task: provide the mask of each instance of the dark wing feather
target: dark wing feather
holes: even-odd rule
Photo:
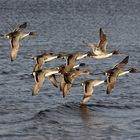
[[[72,54],[68,56],[67,61],[67,65],[72,65],[70,64],[74,65],[76,64],[76,62],[77,56],[76,55],[72,55]]]
[[[24,23],[18,26],[15,30],[16,31],[21,31],[27,27],[27,22],[24,22]]]
[[[63,90],[65,83],[63,74],[61,74],[60,85],[60,91],[64,91]]]
[[[53,85],[53,86],[58,87],[57,85],[57,81],[55,75],[56,74],[53,74],[49,76],[49,78],[51,82]]]
[[[121,62],[117,64],[114,68],[119,68],[120,69],[124,68],[124,66],[128,63],[129,57],[130,56],[128,56],[124,58]]]
[[[114,69],[109,73],[108,72],[107,81],[107,94],[110,94],[114,88],[116,81],[120,71],[120,70],[116,68]]]
[[[100,34],[99,32],[100,36],[100,40],[98,44],[97,49],[99,49],[103,52],[105,53],[106,51],[107,42],[107,38],[105,32],[104,34],[101,28],[100,29]]]
[[[64,81],[67,83],[72,83],[72,80],[71,73],[65,73],[64,76]]]

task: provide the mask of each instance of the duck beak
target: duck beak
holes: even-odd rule
[[[91,71],[90,70],[89,74],[92,75],[95,73]]]
[[[0,38],[5,38],[5,34],[3,35],[4,34],[0,34]]]
[[[7,34],[3,34],[5,35],[0,35],[1,38],[5,38],[9,39],[11,37]]]

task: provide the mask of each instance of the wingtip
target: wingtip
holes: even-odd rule
[[[128,63],[129,57],[130,56],[127,56],[123,59],[127,62],[125,63]]]
[[[107,91],[106,94],[110,94],[111,93]]]
[[[58,88],[57,84],[56,86],[55,84],[54,87]]]
[[[27,22],[23,22],[23,26],[24,25],[27,27],[28,22],[27,24]]]
[[[32,91],[32,96],[34,96],[39,92]]]
[[[129,59],[129,55],[125,57],[125,59]]]
[[[11,62],[12,62],[16,59],[11,58]]]
[[[63,93],[63,97],[64,99],[66,95]]]
[[[37,94],[33,93],[32,92],[32,96],[35,96]]]
[[[27,22],[23,22],[19,27],[20,28],[26,28],[27,26]]]
[[[99,35],[101,39],[102,32],[102,28],[100,26],[99,31]]]
[[[32,91],[32,96],[35,96],[36,95],[34,91]]]
[[[124,58],[126,60],[128,60],[129,59],[129,55]]]
[[[109,86],[106,91],[106,94],[110,94],[111,93],[113,89],[109,89],[108,90]]]

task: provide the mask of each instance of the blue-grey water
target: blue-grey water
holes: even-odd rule
[[[106,86],[102,85],[96,88],[92,97],[87,106],[83,107],[79,105],[83,95],[83,87],[76,83],[79,83],[90,78],[95,78],[104,79],[105,77],[101,75],[80,76],[75,82],[75,84],[70,90],[67,97],[62,99],[62,93],[60,93],[59,89],[53,87],[48,78],[38,94],[33,97],[31,96],[34,83],[34,79],[31,75],[35,62],[30,57],[45,52],[59,53],[63,51],[68,53],[78,51],[86,52],[90,50],[84,46],[81,41],[84,39],[90,42],[98,42],[99,37],[98,33],[101,26],[108,37],[108,51],[118,50],[122,53],[120,55],[111,57],[103,60],[97,60],[90,58],[81,59],[80,62],[85,62],[89,65],[81,69],[86,69],[94,71],[98,73],[103,70],[114,67],[113,66],[118,62],[128,55],[130,56],[129,62],[125,68],[136,67],[139,71],[140,67],[140,0],[107,0],[23,0],[0,0],[0,32],[1,34],[9,32],[15,29],[15,27],[24,22],[28,22],[28,25],[25,31],[35,31],[38,33],[37,37],[26,37],[20,44],[20,48],[17,59],[11,63],[9,57],[10,45],[9,41],[0,37],[0,140],[86,140],[140,140],[140,74],[138,73],[127,75],[118,79],[115,89],[112,94],[106,96]],[[55,67],[65,62],[59,59],[45,64],[44,67]]]

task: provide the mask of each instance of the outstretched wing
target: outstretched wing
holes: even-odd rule
[[[86,104],[90,99],[93,93],[94,89],[94,87],[91,87],[93,86],[89,83],[91,82],[88,82],[84,83],[84,95],[82,100],[82,104]]]
[[[11,49],[10,53],[11,61],[14,61],[16,59],[19,48],[19,38],[15,37],[14,36],[11,40]]]
[[[68,57],[67,55],[67,58],[66,62],[67,60],[66,65],[75,65],[76,63],[77,56],[72,54],[71,53]]]
[[[100,28],[99,32],[100,40],[98,44],[97,49],[98,51],[98,49],[105,53],[106,53],[106,47],[108,43],[106,35],[102,30],[102,28]]]
[[[53,74],[49,76],[49,78],[51,82],[53,85],[53,86],[58,87],[57,84],[57,82],[55,74]]]
[[[107,92],[106,90],[107,94],[110,94],[113,90],[116,83],[117,78],[120,72],[121,71],[117,68],[113,69],[112,70],[109,74],[108,72],[107,79]]]
[[[24,22],[24,23],[18,26],[15,30],[16,31],[21,31],[27,27],[27,22]]]
[[[61,73],[60,85],[60,91],[63,91],[65,83],[64,79],[64,75],[62,74]]]
[[[116,81],[112,82],[107,85],[107,88],[106,93],[109,94],[113,91],[114,87],[115,87]]]
[[[63,93],[63,99],[67,94],[68,92],[72,85],[73,84],[66,83],[64,84]]]
[[[64,81],[67,83],[72,83],[72,78],[71,73],[67,72],[69,73],[64,73]]]
[[[129,57],[130,56],[128,56],[124,58],[121,62],[117,64],[114,68],[119,68],[120,69],[124,68],[124,66],[128,63]]]
[[[32,91],[32,96],[36,95],[38,93],[44,82],[45,81],[41,81],[36,83],[35,84]]]
[[[91,48],[94,53],[95,49],[96,51],[97,45],[96,43],[89,43],[84,40],[81,42],[87,46],[85,47],[87,47]]]

